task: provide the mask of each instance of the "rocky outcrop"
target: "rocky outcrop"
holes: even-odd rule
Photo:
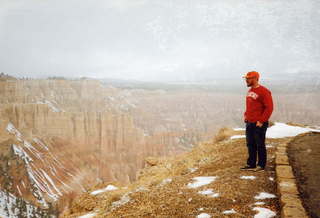
[[[127,183],[136,179],[136,172],[144,166],[144,158],[148,156],[160,156],[180,152],[185,148],[170,148],[167,142],[177,136],[165,135],[146,135],[144,130],[136,126],[131,113],[118,109],[121,102],[110,104],[107,97],[112,95],[117,91],[113,88],[103,87],[97,80],[7,80],[0,82],[0,142],[6,149],[0,151],[7,161],[2,161],[3,166],[14,162],[15,164],[8,168],[2,168],[7,174],[0,179],[2,189],[25,199],[40,207],[48,208],[48,202],[55,202],[62,196],[70,192],[80,192],[85,191],[86,187],[102,181],[119,181],[123,183]]]

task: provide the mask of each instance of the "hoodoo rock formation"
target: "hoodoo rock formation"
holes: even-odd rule
[[[135,180],[137,171],[144,166],[144,159],[148,156],[158,156],[179,153],[179,148],[169,147],[166,138],[172,141],[175,136],[156,134],[152,136],[146,134],[144,130],[136,125],[132,116],[128,111],[119,109],[127,106],[120,101],[116,102],[113,96],[119,91],[111,87],[109,88],[103,86],[99,81],[93,80],[14,80],[10,79],[0,81],[0,116],[1,170],[3,174],[0,179],[1,190],[23,199],[31,205],[45,208],[49,207],[48,203],[57,201],[60,197],[69,192],[78,192],[85,191],[85,186],[90,186],[100,181],[117,181],[125,183]],[[9,208],[8,214],[15,214]]]

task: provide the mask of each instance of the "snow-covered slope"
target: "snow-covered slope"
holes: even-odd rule
[[[31,138],[25,135],[10,122],[9,122],[2,133],[2,137],[7,139],[1,143],[0,157],[1,156],[0,168],[2,175],[0,179],[2,185],[1,190],[0,216],[13,218],[17,217],[41,217],[50,215],[54,217],[55,209],[51,206],[56,203],[63,194],[73,189],[65,183],[73,179],[73,175],[66,169],[64,165],[54,153],[52,153],[51,146],[46,143],[34,134]],[[78,187],[83,189],[80,183]]]
[[[46,212],[36,207],[31,203],[15,196],[12,194],[5,191],[0,190],[0,217],[7,218],[35,218],[50,217],[54,217],[53,215],[51,216]]]

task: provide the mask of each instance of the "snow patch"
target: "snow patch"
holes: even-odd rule
[[[240,179],[253,180],[257,178],[254,176],[241,176]]]
[[[211,218],[211,215],[210,215],[206,213],[202,213],[198,215],[197,218]]]
[[[233,209],[229,210],[227,210],[223,211],[223,214],[234,214],[237,212]]]
[[[149,189],[143,186],[137,188],[133,191],[137,192],[144,191],[149,191]]]
[[[25,208],[18,207],[21,203],[21,199],[8,192],[0,190],[0,217],[17,218],[23,217],[30,218],[40,218],[44,216],[40,213],[39,209],[34,206],[27,201],[23,200],[23,202],[27,203]]]
[[[194,172],[199,169],[197,168],[188,168],[189,172],[193,173]]]
[[[291,137],[296,136],[300,134],[309,132],[313,131],[320,132],[320,130],[304,127],[293,126],[285,124],[286,123],[275,122],[275,124],[269,128],[268,129],[266,133],[266,137],[269,138],[276,138]]]
[[[40,152],[27,141],[23,141],[24,145],[24,147],[26,147],[30,152],[34,154],[37,158],[42,160],[42,156],[41,152]]]
[[[129,194],[133,192],[129,192],[125,194],[121,197],[121,198],[120,200],[113,202],[112,201],[112,206],[114,207],[118,207],[125,204],[129,202],[130,200]]]
[[[160,186],[162,186],[172,182],[172,178],[167,178],[163,180],[160,184]]]
[[[213,189],[205,189],[207,190],[199,191],[197,192],[200,194],[205,195],[211,197],[219,197],[219,193],[214,193]]]
[[[92,195],[96,195],[107,191],[117,190],[119,188],[117,187],[112,185],[108,185],[107,187],[102,189],[96,190],[91,192]]]
[[[255,215],[254,218],[271,218],[277,215],[276,214],[276,213],[269,209],[265,208],[258,207],[254,207],[253,210],[258,211],[258,214]]]
[[[15,127],[11,122],[9,122],[6,128],[7,131],[12,134],[15,135],[18,141],[22,142],[22,135]]]
[[[198,177],[194,177],[193,180],[195,180],[194,182],[190,183],[189,182],[187,186],[190,188],[197,188],[202,186],[205,185],[209,184],[217,179],[217,176],[202,176]]]
[[[265,192],[260,192],[262,193],[258,193],[260,194],[256,196],[253,198],[260,200],[270,198],[275,198],[277,197],[273,194],[272,194]]]
[[[95,214],[97,213],[90,213],[77,217],[80,218],[92,218],[97,215]]]
[[[243,135],[233,135],[235,136],[231,136],[230,139],[235,139],[244,138],[247,136]]]
[[[33,138],[33,141],[44,148],[49,151],[49,149],[42,141],[37,138]]]
[[[17,145],[13,144],[12,147],[15,155],[19,156],[26,164],[28,164],[32,161],[34,160],[24,151],[24,149]]]
[[[270,148],[274,147],[274,146],[270,144],[266,144],[266,148]]]
[[[44,99],[46,100],[38,101],[37,100],[37,104],[47,104],[50,109],[54,112],[60,112],[64,111],[58,108],[58,107],[48,100]]]
[[[255,202],[254,205],[264,205],[266,203],[262,202]]]
[[[233,128],[233,130],[238,131],[245,131],[247,129],[243,128]]]

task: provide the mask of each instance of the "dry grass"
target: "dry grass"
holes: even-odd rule
[[[234,130],[226,127],[222,127],[224,128],[221,128],[215,136],[214,135],[213,142],[211,143],[216,143],[229,139],[231,136],[236,135],[241,135],[245,134],[245,131],[243,130]]]
[[[273,121],[269,121],[269,123],[268,127],[270,127],[274,125],[275,123]]]
[[[79,215],[93,208],[101,212],[96,217],[194,217],[202,212],[210,214],[214,217],[223,217],[222,211],[232,209],[238,211],[232,217],[248,217],[254,215],[255,211],[252,210],[255,201],[254,196],[263,191],[271,193],[276,193],[275,183],[269,180],[269,177],[274,177],[273,158],[269,158],[269,170],[257,173],[251,172],[243,172],[238,169],[245,163],[247,154],[244,139],[227,140],[236,131],[224,128],[217,135],[213,140],[215,143],[209,142],[201,144],[195,147],[189,152],[173,157],[165,159],[157,160],[155,165],[144,168],[140,173],[138,180],[126,189],[121,189],[100,194],[94,197],[85,195],[71,209],[72,213],[64,217],[73,217],[76,213]],[[218,179],[212,183],[197,189],[191,189],[186,186],[195,176],[218,176]],[[197,191],[211,188],[221,196],[215,198],[211,198],[197,193]],[[277,212],[279,211],[277,198],[263,201],[267,204],[263,206]],[[130,201],[118,207],[112,206],[112,203],[117,201],[122,198],[126,193]],[[242,175],[257,175],[256,180],[243,180],[239,178]],[[171,178],[173,181],[166,184],[161,184],[165,178]],[[272,147],[268,151],[270,157],[274,152]],[[140,187],[144,187],[144,189],[136,190]],[[192,168],[198,169],[195,171],[191,171]],[[198,209],[203,207],[203,212]]]

